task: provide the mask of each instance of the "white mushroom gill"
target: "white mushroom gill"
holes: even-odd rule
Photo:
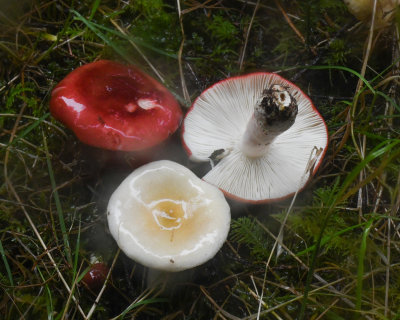
[[[184,119],[182,138],[192,161],[210,161],[213,167],[202,179],[218,187],[227,195],[241,201],[264,202],[282,199],[294,193],[304,186],[321,162],[327,146],[328,140],[327,128],[324,121],[308,97],[295,85],[276,74],[261,72],[224,79],[204,91],[196,100]],[[263,99],[263,93],[270,89],[270,97],[275,98],[277,109],[283,109],[295,102],[297,106],[297,115],[289,120],[274,127],[257,118],[257,107]],[[311,156],[315,162],[313,171],[306,171]],[[313,154],[313,150],[319,150],[319,154]]]
[[[213,257],[223,244],[228,234],[230,222],[230,209],[221,191],[217,188],[203,181],[197,177],[188,169],[174,162],[165,160],[153,162],[137,169],[123,181],[110,198],[108,209],[108,221],[110,231],[121,249],[129,257],[146,266],[157,269],[171,271],[179,271],[199,265]]]

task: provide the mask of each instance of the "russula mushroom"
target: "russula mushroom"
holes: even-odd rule
[[[184,119],[182,133],[182,140],[191,160],[198,161],[211,161],[212,168],[202,179],[218,187],[228,196],[241,201],[255,203],[267,202],[287,197],[304,187],[311,174],[306,171],[310,158],[316,162],[310,173],[314,174],[322,160],[327,147],[328,137],[326,125],[309,98],[295,85],[276,74],[261,72],[234,77],[221,81],[204,91],[195,101]],[[312,155],[313,150],[318,150],[318,155]]]
[[[114,192],[110,198],[107,210],[108,225],[112,235],[123,252],[130,258],[150,268],[166,271],[180,271],[200,265],[213,257],[222,246],[227,236],[230,225],[230,209],[221,190],[203,181],[187,168],[175,162],[167,160],[160,160],[146,164],[133,171],[120,185]]]
[[[70,128],[81,141],[89,145],[106,149],[115,150],[131,151],[144,149],[155,145],[164,140],[176,130],[180,124],[182,116],[182,112],[177,101],[165,87],[152,78],[133,66],[126,66],[116,62],[105,60],[101,60],[78,67],[65,77],[53,90],[50,105],[50,110],[53,116]]]
[[[395,14],[396,8],[400,5],[400,0],[377,0],[375,16],[375,22],[374,27],[378,28],[388,26],[391,22]],[[365,22],[370,24],[371,22],[374,6],[374,0],[344,0],[349,10],[357,19]]]

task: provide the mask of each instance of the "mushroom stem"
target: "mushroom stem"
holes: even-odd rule
[[[253,114],[248,122],[240,143],[240,149],[247,157],[254,158],[260,157],[266,153],[269,144],[278,136],[292,126],[295,121],[296,116],[298,112],[298,107],[296,99],[288,92],[287,88],[280,85],[273,85],[268,89],[264,90],[261,98],[255,107]]]

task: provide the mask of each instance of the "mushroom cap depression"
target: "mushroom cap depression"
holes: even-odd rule
[[[267,202],[286,198],[304,187],[310,176],[310,172],[305,172],[313,150],[318,149],[318,154],[311,174],[314,174],[319,166],[326,151],[328,140],[327,128],[323,119],[309,98],[295,85],[276,74],[261,72],[230,78],[220,81],[203,92],[195,101],[184,119],[182,133],[182,139],[186,150],[193,161],[210,161],[216,154],[220,161],[202,178],[206,181],[218,187],[228,196],[240,201],[256,203]],[[276,84],[286,89],[289,94],[296,99],[298,106],[298,112],[294,122],[290,128],[280,134],[264,147],[266,151],[261,157],[248,157],[241,149],[241,141],[247,126],[254,113],[254,107],[259,101],[266,89],[272,88]]]
[[[133,66],[127,66],[116,62],[105,60],[101,60],[78,67],[65,77],[54,89],[50,103],[50,110],[53,116],[72,130],[81,141],[87,144],[105,149],[129,151],[145,149],[155,145],[164,140],[176,130],[180,124],[182,116],[182,112],[174,96],[162,85],[152,78]]]
[[[201,180],[187,168],[177,163],[166,160],[162,160],[149,163],[133,171],[114,192],[109,200],[107,216],[110,231],[122,251],[130,258],[150,268],[168,271],[180,271],[200,265],[213,257],[222,246],[227,236],[230,225],[230,209],[221,190]]]

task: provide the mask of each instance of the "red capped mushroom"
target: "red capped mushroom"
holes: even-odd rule
[[[276,74],[261,72],[243,76],[233,77],[219,82],[206,90],[196,99],[184,120],[182,134],[184,145],[191,159],[195,161],[211,161],[212,168],[202,179],[220,188],[227,196],[241,201],[254,203],[267,202],[286,198],[305,186],[311,175],[315,173],[321,162],[327,148],[328,136],[325,122],[308,97],[295,85]],[[310,157],[314,157],[315,165],[311,171],[307,173]],[[314,150],[318,150],[317,155],[313,154]]]
[[[106,149],[128,151],[141,150],[155,145],[164,140],[176,130],[180,124],[182,116],[182,112],[174,96],[162,85],[154,79],[133,66],[127,66],[116,62],[105,60],[100,60],[77,68],[65,77],[53,90],[50,105],[50,110],[53,116],[72,130],[81,141],[89,145]]]
[[[107,265],[105,263],[101,262],[97,262],[91,265],[89,270],[84,276],[82,280],[85,285],[90,289],[92,290],[96,290],[100,288],[104,283],[106,279],[109,269]]]

